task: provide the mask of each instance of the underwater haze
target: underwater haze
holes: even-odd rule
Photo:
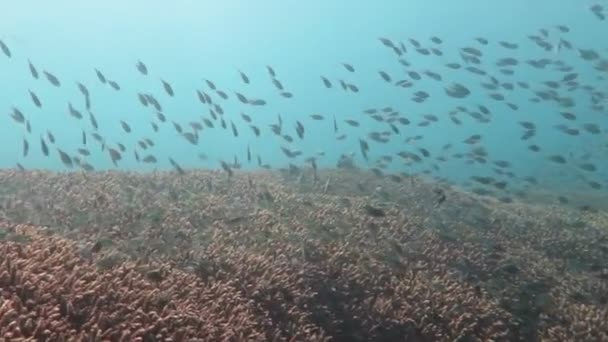
[[[608,0],[348,0],[246,0],[4,1],[0,28],[0,339],[8,341],[300,341],[323,342],[608,341]]]
[[[61,1],[43,2],[27,0],[6,5],[0,23],[0,38],[4,46],[0,59],[1,90],[0,105],[0,168],[88,171],[112,169],[141,171],[204,168],[243,169],[300,167],[334,168],[341,160],[382,176],[425,175],[509,201],[528,192],[559,193],[551,198],[566,204],[573,195],[591,199],[604,198],[608,182],[608,49],[605,38],[608,27],[606,1],[481,1],[257,1]]]

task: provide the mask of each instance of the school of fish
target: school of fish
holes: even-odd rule
[[[245,90],[255,82],[245,70],[235,70],[235,85],[221,86],[211,79],[201,78],[200,87],[186,94],[178,93],[170,81],[157,74],[142,60],[134,61],[133,71],[143,77],[158,78],[158,88],[127,95],[150,115],[148,135],[137,138],[137,144],[129,146],[107,136],[116,136],[116,132],[101,131],[94,105],[95,96],[84,82],[68,83],[50,70],[42,69],[29,59],[22,61],[24,76],[52,87],[73,89],[81,101],[66,101],[64,120],[77,120],[82,123],[82,131],[76,132],[82,144],[75,150],[59,146],[52,130],[36,126],[34,114],[25,112],[22,104],[14,102],[7,115],[25,132],[17,154],[24,161],[36,147],[45,158],[57,158],[65,167],[91,172],[97,168],[88,161],[92,155],[103,155],[109,163],[118,169],[126,158],[134,158],[137,163],[156,164],[164,159],[180,174],[187,172],[180,164],[178,155],[166,156],[153,152],[156,143],[153,137],[163,126],[174,131],[199,159],[206,160],[208,155],[198,146],[206,130],[220,130],[236,139],[245,134],[261,139],[270,136],[277,141],[276,152],[282,153],[291,170],[309,166],[315,171],[325,152],[307,151],[299,147],[299,141],[316,138],[311,134],[319,124],[331,128],[336,142],[354,142],[363,161],[359,167],[368,169],[378,176],[401,182],[405,176],[420,173],[442,180],[446,179],[442,164],[457,161],[476,167],[464,185],[479,195],[492,195],[505,202],[526,196],[525,189],[540,184],[544,180],[512,170],[515,161],[491,155],[484,145],[483,125],[492,125],[498,116],[503,118],[521,110],[522,100],[543,106],[543,114],[526,114],[527,120],[511,120],[511,124],[521,132],[520,137],[504,142],[522,154],[543,160],[549,168],[563,168],[565,172],[573,172],[592,191],[601,191],[608,187],[608,176],[601,172],[608,154],[608,50],[601,51],[577,45],[568,38],[571,29],[564,24],[541,29],[517,41],[495,41],[479,36],[455,51],[446,51],[443,39],[435,36],[423,39],[379,37],[376,47],[392,56],[401,72],[394,72],[395,66],[363,71],[347,61],[335,62],[335,76],[318,75],[318,87],[328,92],[343,92],[359,97],[373,87],[394,87],[403,90],[403,104],[364,108],[358,113],[324,113],[322,109],[305,117],[291,117],[279,114],[272,125],[260,125],[253,112],[274,112],[271,108],[276,100],[288,101],[300,95],[289,90],[279,72],[269,65],[265,66],[266,79],[255,79],[256,87],[270,87],[276,90],[276,98],[261,98]],[[591,138],[598,146],[579,153],[548,153],[536,140],[538,134],[555,134],[557,139]],[[197,121],[185,121],[175,114],[164,110],[163,101],[177,97],[194,98],[205,112]],[[264,154],[276,151],[255,151],[247,144],[242,155],[236,155],[217,162],[230,177],[241,165],[241,160],[261,168],[274,167],[264,162]],[[470,132],[463,140],[444,135],[440,150],[425,147],[425,140],[434,139],[431,128],[439,122],[447,122],[455,132]],[[118,80],[113,80],[102,70],[92,67],[95,81],[117,92],[124,92]],[[442,101],[453,106],[440,113],[416,113],[417,106],[428,101]],[[124,116],[113,128],[124,135],[134,134],[133,121]],[[35,107],[44,112],[44,101],[32,86],[27,95]],[[589,9],[596,19],[604,21],[608,11],[603,5],[594,5]],[[375,74],[377,84],[362,84],[356,81],[356,74]],[[5,59],[14,59],[12,48],[0,39],[0,50]],[[433,59],[434,68],[418,67],[411,59]],[[521,58],[522,45],[539,53],[537,58]],[[546,121],[544,115],[550,115],[560,123],[551,127],[538,123]],[[224,109],[227,102],[241,107],[240,113],[230,113]],[[428,130],[429,134],[409,134],[410,127]],[[525,75],[532,72],[542,75],[543,80],[533,81]],[[386,154],[385,145],[395,146],[399,152]],[[428,82],[435,82],[441,91],[429,90]],[[343,153],[341,160],[354,159],[353,153]],[[566,205],[570,199],[560,195],[556,199]],[[368,130],[380,125],[384,130]],[[21,170],[26,169],[21,162],[16,165]],[[576,59],[576,66],[566,61]],[[592,203],[580,208],[591,209]],[[589,68],[581,71],[579,64]]]

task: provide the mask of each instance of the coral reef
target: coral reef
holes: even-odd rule
[[[45,171],[0,171],[0,337],[12,340],[27,340],[194,341],[596,341],[607,341],[608,285],[608,220],[605,213],[581,212],[563,208],[499,202],[415,177],[396,182],[354,170],[321,170],[317,183],[305,172],[297,176],[272,172],[237,173],[232,177],[213,171],[189,171],[180,177],[174,173],[141,174],[112,172],[59,174]],[[446,201],[437,201],[436,188],[445,193]]]

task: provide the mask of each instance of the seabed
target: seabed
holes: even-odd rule
[[[417,177],[403,178],[399,182],[359,170],[320,170],[316,180],[308,169],[299,174],[275,171],[235,172],[232,178],[220,171],[159,172],[144,174],[122,172],[64,173],[0,170],[0,336],[9,340],[54,341],[72,338],[94,341],[603,341],[608,340],[608,215],[603,211],[584,211],[554,204],[506,203]]]

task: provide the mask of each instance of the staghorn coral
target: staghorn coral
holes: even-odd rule
[[[192,171],[181,177],[171,173],[136,174],[110,172],[62,175],[49,172],[0,172],[1,215],[4,219],[0,281],[3,299],[0,331],[7,336],[30,338],[41,321],[52,339],[72,336],[104,336],[109,340],[163,339],[184,340],[249,340],[420,341],[605,340],[607,286],[604,266],[608,258],[604,215],[597,213],[568,212],[563,208],[549,208],[499,202],[445,188],[449,200],[441,207],[434,206],[431,189],[437,185],[413,178],[396,184],[358,172],[319,171],[322,182],[294,184],[271,172],[238,174],[229,180],[217,172]],[[370,203],[384,211],[384,217],[372,217],[363,209]],[[50,295],[40,292],[39,281]]]

